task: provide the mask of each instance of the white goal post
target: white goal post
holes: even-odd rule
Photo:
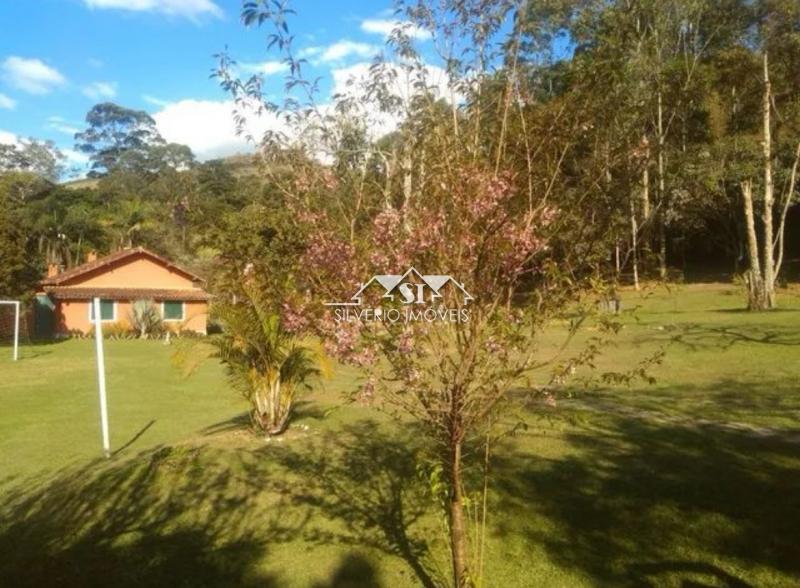
[[[13,360],[18,361],[19,335],[20,309],[20,301],[10,300],[0,300],[0,305],[14,305],[14,323],[13,346]]]

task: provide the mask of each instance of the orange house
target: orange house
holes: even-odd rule
[[[47,331],[58,336],[77,331],[85,333],[92,329],[93,314],[92,299],[98,296],[101,300],[101,320],[106,323],[118,323],[130,326],[129,318],[132,302],[142,299],[154,301],[160,312],[165,325],[175,331],[186,330],[206,334],[209,294],[203,289],[204,279],[143,248],[121,250],[101,258],[90,255],[86,263],[59,273],[57,266],[50,266],[47,277],[40,283],[41,291],[37,297],[37,332],[44,335]]]

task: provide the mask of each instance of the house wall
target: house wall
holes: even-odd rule
[[[56,332],[63,335],[75,330],[85,333],[91,332],[93,325],[90,320],[89,309],[90,301],[57,301],[55,311]],[[187,330],[205,334],[207,330],[208,302],[204,301],[186,301],[183,321],[168,321],[163,324],[174,331]],[[129,316],[132,302],[128,300],[118,300],[116,307],[116,319],[113,323],[119,323],[130,328]],[[156,305],[161,311],[161,301],[155,300]],[[104,322],[105,326],[112,322]]]
[[[189,330],[205,334],[207,333],[208,309],[208,302],[204,301],[190,301],[185,303],[185,320],[183,326],[184,330]]]
[[[78,276],[61,284],[61,286],[86,287],[144,287],[158,289],[189,289],[194,287],[192,280],[183,274],[170,268],[166,267],[143,254],[126,258],[112,265],[99,268],[92,272]]]

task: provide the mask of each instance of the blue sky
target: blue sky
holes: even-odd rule
[[[97,102],[108,100],[152,113],[166,139],[189,144],[202,160],[248,149],[233,133],[228,98],[208,76],[215,63],[212,56],[226,46],[245,67],[262,68],[276,95],[282,92],[283,80],[276,54],[267,54],[264,30],[243,28],[239,19],[240,0],[38,0],[31,2],[0,0],[0,143],[27,136],[54,140],[75,161],[72,134],[82,127],[86,112]],[[314,65],[310,74],[324,76],[328,93],[336,76],[365,64],[379,50],[392,23],[391,2],[319,1],[293,2],[297,14],[292,21],[296,50],[302,50]]]

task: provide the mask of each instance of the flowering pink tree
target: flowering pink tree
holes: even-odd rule
[[[283,133],[270,133],[263,142],[264,173],[305,243],[291,282],[297,287],[280,302],[284,328],[321,337],[330,353],[365,369],[364,397],[415,420],[434,442],[445,482],[454,585],[471,585],[480,573],[469,553],[469,535],[465,520],[464,447],[487,434],[498,410],[509,404],[512,389],[521,389],[554,403],[554,388],[581,362],[590,362],[601,346],[596,338],[569,360],[542,360],[537,336],[554,316],[562,317],[567,308],[578,317],[595,245],[587,228],[602,230],[594,210],[582,220],[583,202],[607,171],[587,166],[587,178],[566,175],[565,154],[592,128],[556,100],[541,111],[551,130],[534,137],[528,129],[537,119],[524,104],[515,64],[496,85],[487,71],[495,36],[513,12],[513,3],[480,4],[447,1],[441,14],[425,2],[417,3],[404,15],[429,32],[439,46],[456,48],[467,39],[473,46],[475,61],[467,64],[449,55],[445,91],[431,82],[430,69],[414,51],[408,28],[401,24],[389,39],[397,61],[377,61],[357,91],[320,106],[314,99],[314,84],[302,79],[303,60],[294,58],[284,3],[247,2],[243,15],[246,23],[273,23],[269,44],[282,50],[289,72],[284,105],[265,102],[259,79],[238,81],[224,55],[217,76],[243,109],[250,103],[278,114],[287,126]],[[348,301],[373,276],[401,276],[424,293],[424,276],[450,276],[454,280],[413,301],[372,286],[361,292],[357,307],[328,305]],[[369,134],[388,120],[396,122],[393,132],[382,137]],[[520,29],[516,19],[510,45],[512,53],[518,49]],[[566,333],[569,338],[581,319],[573,319]],[[405,79],[404,92],[394,91],[398,79]],[[511,124],[522,129],[509,141]]]
[[[302,262],[307,289],[314,293],[314,300],[287,305],[288,316],[305,316],[305,321],[292,321],[297,328],[314,328],[335,356],[363,367],[367,375],[362,394],[386,406],[399,410],[423,425],[440,450],[440,461],[449,489],[447,500],[454,575],[459,585],[469,580],[468,536],[464,514],[463,456],[465,443],[485,434],[492,417],[514,386],[520,386],[539,365],[535,335],[556,307],[543,300],[550,256],[547,238],[558,212],[548,205],[529,210],[515,191],[513,178],[473,165],[460,165],[430,179],[423,196],[401,205],[377,209],[365,222],[355,244],[348,241],[346,232],[326,215],[306,215],[310,240]],[[470,298],[458,286],[440,290],[441,297],[421,309],[450,309],[439,314],[422,314],[422,320],[390,320],[390,309],[403,305],[398,300],[385,301],[382,287],[365,291],[361,308],[381,308],[387,320],[337,320],[336,310],[323,302],[346,300],[372,275],[399,274],[412,267],[428,273],[448,274],[462,283]],[[539,390],[552,400],[546,377]]]

